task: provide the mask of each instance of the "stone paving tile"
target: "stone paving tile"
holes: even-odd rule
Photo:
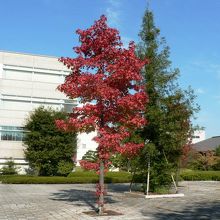
[[[83,212],[92,210],[96,207],[95,186],[91,184],[46,185],[14,185],[0,184],[0,220],[17,220],[21,219],[28,220],[61,220],[89,220],[93,219],[102,220],[126,220],[167,219],[171,220],[182,219],[211,219],[215,220],[220,219],[220,182],[182,182],[179,187],[179,191],[184,193],[185,197],[178,198],[146,199],[143,197],[136,197],[123,193],[128,190],[128,185],[124,184],[120,184],[108,185],[108,196],[106,196],[106,209],[113,210],[117,212],[123,213],[123,215],[115,216],[102,216],[92,217],[85,214]]]

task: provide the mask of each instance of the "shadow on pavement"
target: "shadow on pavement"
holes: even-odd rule
[[[193,206],[188,206],[183,208],[183,210],[179,211],[168,209],[162,207],[157,209],[158,212],[150,214],[155,218],[153,219],[165,220],[163,219],[176,220],[195,220],[200,219],[215,220],[219,220],[220,218],[220,201],[215,201],[217,202],[212,202],[194,203]],[[143,216],[149,216],[149,213],[142,212]]]
[[[129,184],[124,183],[126,184],[115,183],[117,184],[106,184],[107,192],[121,193],[128,192],[129,190]]]
[[[97,201],[97,197],[95,193],[95,188],[94,191],[89,190],[85,190],[71,189],[69,190],[61,190],[55,193],[51,194],[51,195],[49,199],[59,201],[63,201],[73,203],[77,206],[82,206],[86,205],[90,206],[93,210],[96,210],[98,208],[96,207]],[[105,203],[116,203],[117,201],[112,198],[114,196],[109,195],[105,195]],[[109,187],[108,188],[109,190]]]

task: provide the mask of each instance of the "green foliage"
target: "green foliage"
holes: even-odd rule
[[[129,183],[131,180],[131,174],[127,172],[107,172],[105,175],[105,183]],[[68,177],[71,178],[82,178],[86,177],[87,178],[91,177],[92,178],[97,178],[97,182],[98,180],[98,174],[96,172],[90,171],[84,171],[80,172],[74,172],[69,174]]]
[[[89,150],[83,155],[82,160],[85,160],[91,162],[97,162],[98,157],[97,152],[98,151]]]
[[[220,161],[220,157],[215,155],[217,154],[216,153],[212,151],[208,151],[206,152],[202,152],[204,153],[198,152],[194,153],[194,155],[189,164],[189,167],[195,170],[201,170],[205,171],[212,170],[220,170],[219,168]]]
[[[130,182],[132,177],[130,173],[126,172],[108,172],[105,176],[105,182],[108,183],[128,183]]]
[[[94,172],[87,171],[83,172],[74,172],[68,175],[68,177],[58,177],[56,176],[52,177],[22,176],[1,176],[0,179],[2,183],[19,184],[65,184],[92,183],[97,183],[98,181],[98,175]],[[110,172],[106,174],[105,178],[105,182],[108,183],[129,183],[131,179],[131,175],[129,173],[121,172]]]
[[[216,162],[212,167],[212,169],[216,171],[220,171],[220,158],[219,156]]]
[[[180,175],[183,180],[194,181],[210,181],[208,180],[220,181],[220,171],[182,171]]]
[[[55,124],[55,120],[60,119],[67,119],[67,114],[63,112],[57,111],[50,108],[39,107],[30,115],[26,122],[25,129],[29,131],[26,135],[24,142],[26,146],[25,155],[26,159],[29,163],[30,167],[37,171],[38,175],[42,176],[63,175],[67,172],[67,168],[65,173],[61,161],[65,161],[67,165],[72,162],[71,158],[76,150],[76,134],[71,132],[65,132],[58,129]]]
[[[98,175],[94,172],[87,171],[79,172],[70,173],[68,177],[60,177],[56,176],[52,177],[27,176],[21,175],[8,175],[4,176],[2,175],[1,174],[0,179],[2,183],[15,184],[67,184],[90,183],[97,183],[98,181]],[[213,180],[220,181],[220,171],[187,171],[189,170],[181,172],[181,178],[184,180],[192,180],[190,181],[197,180]],[[129,183],[131,180],[132,175],[127,172],[108,172],[106,175],[105,179],[106,183]],[[137,183],[144,182],[143,176],[136,174],[134,180],[135,178],[134,182]],[[158,187],[153,191],[155,192],[162,193],[160,192],[168,189],[165,187]]]
[[[216,170],[220,171],[220,146],[218,146],[215,151],[216,161],[216,162],[212,167],[212,169],[218,171]]]
[[[80,172],[75,171],[77,172],[72,172],[67,176],[70,177],[98,177],[98,174],[96,172],[92,171],[78,171]]]
[[[2,178],[2,183],[13,184],[69,184],[88,183],[97,183],[98,178],[86,177],[77,177],[73,178],[63,177],[54,176],[52,177],[34,176],[10,176]]]
[[[215,151],[215,156],[220,156],[220,146],[218,146]]]
[[[145,66],[142,73],[144,78],[143,84],[149,97],[149,101],[146,107],[145,116],[148,122],[141,134],[142,138],[147,142],[145,147],[136,160],[135,164],[136,170],[139,169],[143,176],[146,176],[148,160],[150,160],[151,166],[150,171],[151,175],[150,179],[151,179],[150,185],[151,189],[155,190],[159,187],[171,184],[171,173],[177,169],[182,152],[183,146],[187,144],[190,136],[193,130],[190,120],[198,109],[198,106],[194,104],[195,97],[192,89],[182,90],[179,86],[177,82],[179,75],[179,69],[172,69],[169,57],[170,53],[169,48],[166,44],[165,39],[160,37],[160,30],[155,26],[154,21],[153,13],[147,9],[143,18],[142,29],[140,33],[141,42],[139,44],[137,51],[138,56],[142,59],[149,59],[149,64]]]
[[[3,175],[12,175],[17,174],[17,169],[13,160],[10,158],[0,170],[0,173]]]
[[[67,176],[73,169],[73,162],[61,160],[62,161],[59,161],[58,165],[58,169],[57,173],[62,176]]]

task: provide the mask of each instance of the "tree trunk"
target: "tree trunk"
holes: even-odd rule
[[[176,178],[175,179],[177,188],[179,186],[180,172],[180,159],[179,159],[176,172]]]
[[[98,204],[98,214],[101,215],[103,214],[104,210],[104,164],[102,160],[100,162],[100,167],[99,182],[100,192]]]
[[[134,180],[134,177],[136,173],[136,167],[135,170],[132,176],[132,178],[129,186],[129,190],[131,193],[132,189],[132,185]]]
[[[177,186],[172,173],[171,172],[171,177],[173,184],[175,188],[175,192],[177,193],[178,191]],[[169,163],[166,156],[165,152],[163,149],[163,153],[167,164],[169,164]]]

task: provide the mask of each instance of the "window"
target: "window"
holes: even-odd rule
[[[86,144],[82,144],[82,148],[85,149],[86,149]]]
[[[8,126],[0,126],[0,134],[1,138],[0,138],[1,140],[10,141],[20,141],[24,140],[24,134],[25,132],[23,128],[22,127]]]

